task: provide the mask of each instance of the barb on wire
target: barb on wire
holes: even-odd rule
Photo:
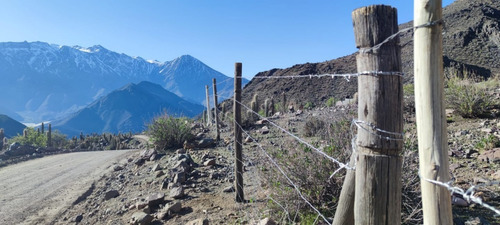
[[[404,33],[411,30],[415,30],[420,28],[433,26],[439,24],[444,24],[443,20],[441,19],[439,20],[433,21],[420,25],[403,29],[402,29],[395,33],[390,36],[383,41],[376,45],[372,47],[368,48],[360,48],[359,52],[364,53],[376,52],[380,47],[396,38],[400,34]]]
[[[490,205],[486,203],[479,197],[474,196],[475,190],[478,187],[483,186],[487,186],[497,184],[497,186],[500,182],[496,181],[497,182],[491,182],[486,184],[474,186],[471,187],[465,191],[461,188],[452,186],[451,183],[452,181],[445,183],[438,181],[425,178],[423,178],[427,181],[436,185],[438,185],[447,188],[451,193],[452,194],[456,193],[461,195],[468,203],[473,202],[482,206],[494,212],[499,216],[500,216],[500,210],[497,209]]]
[[[342,168],[350,169],[354,169],[346,164],[341,162],[334,158],[330,156],[324,152],[298,137],[275,123],[269,120],[268,121],[269,123],[284,132],[291,136],[295,139],[301,143],[305,144],[305,145],[314,150],[318,153],[329,159],[340,166]],[[235,100],[235,102],[239,104],[257,116],[261,119],[267,119],[262,116],[247,106],[240,102]]]
[[[367,122],[354,119],[353,120],[353,124],[357,126],[358,128],[363,130],[371,134],[378,136],[382,139],[391,140],[397,140],[395,141],[403,140],[404,134],[405,133],[400,133],[387,131],[379,128],[372,124]],[[392,135],[397,137],[391,137],[387,135]],[[371,129],[367,129],[369,128],[363,126],[367,126]],[[380,133],[375,133],[378,132]],[[383,134],[378,134],[381,133]]]
[[[325,216],[315,207],[308,201],[302,193],[299,188],[287,175],[283,170],[264,149],[261,144],[258,143],[250,134],[246,132],[240,124],[237,124],[246,135],[255,142],[259,144],[256,145],[260,148],[263,153],[271,162],[280,172],[294,188],[300,197],[315,211],[318,215],[322,217],[322,218],[327,224],[331,225],[331,224]]]

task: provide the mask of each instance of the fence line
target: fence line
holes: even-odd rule
[[[298,137],[287,130],[281,127],[275,123],[262,116],[244,104],[240,102],[235,100],[235,102],[236,102],[248,110],[255,115],[257,115],[260,119],[264,119],[268,121],[271,124],[295,139],[301,143],[305,144],[305,145],[314,150],[325,157],[329,159],[337,164],[342,168],[350,169],[354,169],[334,158],[328,155],[319,149],[310,144],[304,140]]]
[[[328,224],[331,225],[331,224],[325,216],[315,207],[306,199],[298,187],[289,177],[284,171],[277,163],[265,150],[261,144],[257,142],[257,140],[252,137],[248,132],[246,132],[240,124],[236,124],[242,129],[242,132],[246,134],[251,139],[255,142],[256,142],[258,146],[263,153],[271,162],[286,179],[289,183],[291,185],[292,185],[300,197],[301,198],[320,216],[321,216],[324,221]]]
[[[340,77],[345,79],[349,82],[352,77],[356,77],[365,75],[374,76],[402,76],[406,75],[402,72],[395,72],[373,71],[362,71],[364,72],[356,73],[334,74],[311,74],[305,75],[307,74],[300,75],[302,74],[295,75],[273,76],[263,77],[265,76],[255,76],[254,79],[285,79],[306,78],[310,78],[308,79],[316,78],[329,77],[333,78]]]

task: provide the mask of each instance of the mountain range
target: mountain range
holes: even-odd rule
[[[445,25],[443,29],[443,56],[445,76],[477,76],[486,78],[500,75],[500,0],[457,0],[443,9],[443,20]],[[287,97],[288,101],[299,105],[309,103],[316,105],[324,104],[326,100],[332,97],[339,100],[346,98],[352,98],[357,91],[357,79],[330,78],[326,77],[317,79],[253,79],[245,88],[242,93],[243,103],[249,103],[254,93],[258,93],[260,99],[273,98],[278,102],[284,92]],[[286,69],[274,69],[258,73],[255,77],[264,76],[302,75],[334,73],[356,73],[356,53],[350,55],[323,62],[299,64]],[[404,83],[413,83],[413,29],[399,35],[401,51],[402,70],[405,74]],[[399,25],[400,29],[412,27],[413,21]]]
[[[106,133],[131,132],[135,133],[144,131],[146,126],[154,117],[164,113],[175,116],[183,116],[192,117],[201,113],[204,108],[202,105],[191,103],[164,89],[160,85],[145,81],[136,84],[131,83],[96,100],[86,107],[71,115],[63,119],[54,121],[52,127],[70,136],[74,136],[82,132],[86,134],[91,133]]]
[[[217,88],[221,96],[226,96],[233,92],[233,84],[232,79],[206,65],[190,55],[184,55],[171,61],[161,62],[150,60],[146,60],[140,57],[133,57],[111,51],[99,45],[86,48],[78,46],[63,46],[39,42],[5,42],[0,44],[0,76],[2,80],[0,84],[0,96],[9,96],[0,99],[0,111],[16,119],[26,122],[37,122],[60,119],[83,108],[87,105],[105,95],[129,83],[138,83],[142,81],[147,81],[158,84],[179,96],[194,103],[201,104],[205,99],[205,85],[211,85],[213,77],[220,82]]]
[[[0,128],[3,128],[5,137],[10,138],[19,135],[21,135],[26,127],[26,126],[10,117],[6,115],[2,114],[0,114]]]

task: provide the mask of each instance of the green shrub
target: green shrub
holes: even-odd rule
[[[52,140],[52,146],[58,148],[67,148],[69,145],[69,140],[68,140],[66,135],[62,133],[58,130],[54,130],[51,134]]]
[[[311,109],[315,107],[314,103],[310,102],[307,102],[304,106],[305,109]]]
[[[26,127],[26,137],[22,136],[23,135],[18,135],[14,137],[10,140],[10,143],[17,142],[23,145],[29,145],[37,147],[45,147],[47,142],[47,137],[43,133],[35,131],[35,129],[33,128],[28,127],[27,129]]]
[[[487,113],[489,109],[493,104],[492,98],[487,94],[486,90],[478,87],[474,85],[471,81],[466,79],[462,80],[454,78],[449,80],[447,84],[446,97],[446,102],[448,106],[452,108],[460,115],[465,118],[475,118],[483,116]]]
[[[331,107],[335,105],[336,101],[337,100],[333,97],[331,97],[326,101],[326,105],[327,107]]]
[[[178,118],[165,114],[161,116],[154,119],[148,126],[148,133],[151,139],[158,149],[162,150],[166,150],[178,148],[182,147],[184,142],[192,140],[194,136],[191,132],[190,125],[191,124],[190,120],[184,117]]]
[[[478,143],[476,143],[475,147],[480,150],[485,151],[490,150],[492,149],[500,146],[500,139],[494,135],[489,134],[491,135],[484,137],[480,139]]]
[[[403,92],[405,96],[413,96],[414,94],[414,84],[412,83],[408,83],[410,84],[405,84],[403,87]]]

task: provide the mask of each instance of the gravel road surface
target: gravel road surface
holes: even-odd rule
[[[136,151],[128,151],[122,150],[119,151],[81,152],[49,156],[8,166],[0,169],[0,224],[49,224],[60,213],[67,208],[81,195],[90,187],[92,183],[108,171],[112,169],[112,165],[122,160],[126,160],[128,156]]]

